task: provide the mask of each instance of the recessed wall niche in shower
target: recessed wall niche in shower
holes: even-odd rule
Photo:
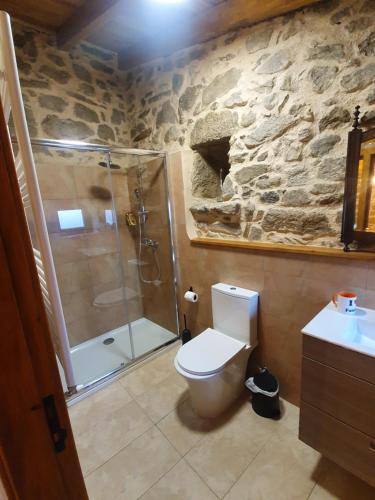
[[[74,372],[78,387],[85,387],[125,367],[141,356],[175,339],[178,333],[174,276],[166,184],[165,156],[159,154],[137,155],[114,149],[110,154],[104,150],[50,145],[33,146],[38,178],[69,339]],[[126,223],[125,213],[133,213],[136,223],[132,231]],[[146,243],[147,238],[158,242],[153,251]],[[135,192],[141,195],[136,201]]]

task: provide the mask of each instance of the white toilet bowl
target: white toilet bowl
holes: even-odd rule
[[[200,416],[213,418],[227,409],[243,390],[248,359],[252,351],[257,344],[257,319],[258,293],[253,291],[217,282],[211,289],[212,300],[213,322],[214,329],[209,328],[187,343],[180,347],[174,362],[176,370],[185,378],[189,386],[193,407]]]
[[[236,400],[243,390],[248,359],[253,349],[245,344],[215,330],[209,328],[180,348],[174,360],[176,370],[185,378],[188,383],[193,407],[198,415],[207,418],[216,417],[224,411]]]

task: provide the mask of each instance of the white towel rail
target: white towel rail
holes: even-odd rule
[[[61,361],[64,369],[68,390],[74,391],[76,386],[73,370],[69,342],[53,260],[42,202],[28,130],[19,80],[11,27],[10,18],[6,12],[0,11],[0,47],[3,66],[3,83],[1,93],[2,106],[7,119],[11,112],[18,144],[19,152],[16,159],[17,169],[20,173],[19,178],[21,180],[20,187],[24,204],[31,207],[34,219],[36,233],[40,249],[38,268],[43,293],[48,309],[50,304],[60,344],[62,357]]]

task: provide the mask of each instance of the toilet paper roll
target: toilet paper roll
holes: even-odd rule
[[[184,296],[184,299],[189,302],[193,302],[193,303],[198,301],[198,294],[192,291],[187,291]]]

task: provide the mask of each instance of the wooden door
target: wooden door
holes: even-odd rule
[[[9,137],[2,110],[0,105],[0,476],[9,498],[24,500],[87,500],[87,496],[73,437],[44,307],[22,202],[20,196]]]

